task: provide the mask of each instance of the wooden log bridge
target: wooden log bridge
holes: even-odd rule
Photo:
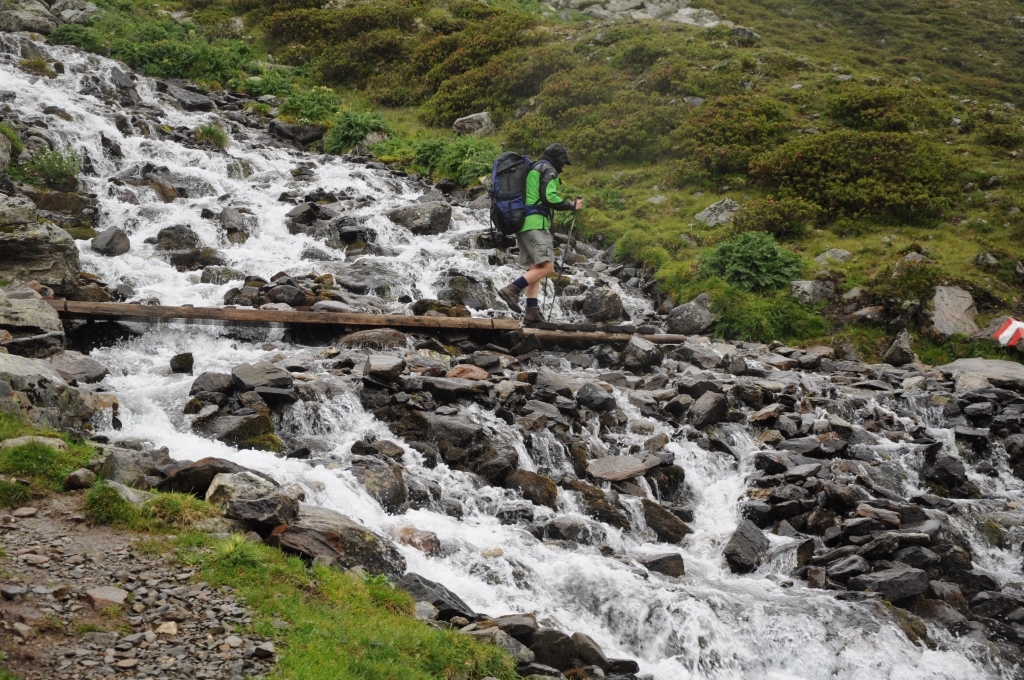
[[[266,310],[252,308],[169,306],[97,302],[80,302],[57,299],[47,301],[63,319],[78,319],[98,321],[123,321],[157,323],[178,321],[247,326],[325,325],[363,328],[384,327],[429,331],[505,331],[518,332],[520,336],[534,335],[543,342],[554,344],[576,344],[623,343],[636,335],[658,344],[677,344],[685,341],[686,336],[640,333],[628,326],[597,326],[593,324],[562,324],[546,323],[524,329],[516,319],[508,318],[419,316],[409,315]]]

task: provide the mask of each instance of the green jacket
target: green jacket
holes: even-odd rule
[[[526,181],[525,201],[528,206],[533,205],[542,207],[547,214],[535,214],[526,216],[522,232],[543,229],[547,230],[551,229],[551,210],[558,210],[569,211],[574,209],[573,202],[563,199],[559,194],[559,179],[558,174],[550,163],[544,162],[536,168],[529,171]]]

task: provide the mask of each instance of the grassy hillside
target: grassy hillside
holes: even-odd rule
[[[622,257],[656,269],[662,291],[681,301],[709,289],[722,316],[717,333],[752,339],[851,341],[870,357],[887,344],[884,328],[842,328],[842,305],[803,309],[781,285],[756,286],[702,263],[739,231],[765,231],[800,257],[799,275],[833,280],[842,292],[860,286],[869,301],[897,310],[915,299],[925,301],[933,284],[959,284],[972,292],[981,312],[979,323],[1012,309],[1020,296],[1023,219],[1017,207],[1024,178],[1019,168],[1024,119],[1013,106],[1024,94],[1024,26],[1008,3],[986,0],[970,3],[796,1],[772,7],[746,0],[712,0],[702,5],[760,35],[747,40],[722,27],[707,30],[663,22],[590,23],[580,14],[546,16],[533,0],[389,0],[337,3],[324,10],[318,0],[195,0],[158,6],[129,0],[101,0],[106,11],[90,28],[62,27],[51,39],[110,54],[156,75],[194,78],[212,86],[287,97],[283,116],[332,127],[327,150],[341,152],[372,129],[389,131],[393,137],[374,149],[378,156],[467,184],[475,182],[501,147],[537,152],[553,139],[566,143],[577,157],[565,180],[589,202],[579,221],[585,234],[614,240]],[[489,110],[500,131],[489,139],[445,141],[456,116]],[[745,205],[734,224],[707,229],[692,216],[725,197]],[[918,351],[932,361],[993,350],[957,340],[937,348],[922,334]],[[849,250],[854,259],[821,267],[811,259],[831,247]],[[899,261],[912,250],[935,262],[910,268]]]

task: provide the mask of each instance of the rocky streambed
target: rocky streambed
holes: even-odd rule
[[[7,280],[0,317],[0,400],[35,423],[75,430],[104,448],[104,458],[69,478],[69,486],[86,485],[98,474],[136,504],[152,489],[193,493],[223,508],[211,532],[242,532],[314,561],[386,575],[414,595],[424,624],[457,628],[516,655],[523,675],[582,677],[1010,678],[1019,675],[1024,609],[1022,505],[1024,366],[974,359],[943,366],[868,364],[838,356],[835,349],[721,341],[696,334],[714,318],[704,298],[673,308],[644,268],[618,261],[602,243],[574,243],[553,315],[557,319],[690,335],[677,345],[551,346],[517,334],[420,333],[215,327],[58,321],[43,298],[465,316],[507,315],[493,292],[516,275],[513,250],[490,240],[481,196],[392,170],[367,156],[328,157],[315,153],[316,131],[256,116],[237,92],[199,93],[187,83],[154,81],[105,59],[3,33],[4,117],[37,150],[72,145],[87,157],[78,190],[46,192],[8,182],[0,199],[0,266]],[[53,80],[26,73],[16,64],[32,50],[65,67]],[[196,140],[190,131],[208,121],[223,125],[233,141],[226,151]],[[162,613],[142,600],[139,624],[160,625]]]

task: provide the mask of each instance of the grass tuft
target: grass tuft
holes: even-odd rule
[[[0,133],[8,138],[11,144],[11,160],[13,161],[17,159],[24,150],[23,144],[17,131],[12,127],[5,123],[0,123]]]
[[[158,492],[140,508],[133,505],[119,495],[117,491],[103,481],[97,481],[86,494],[84,510],[91,523],[98,525],[107,525],[130,531],[158,531],[169,528],[188,528],[200,521],[220,514],[216,508],[202,500],[188,494]]]
[[[5,480],[0,480],[0,507],[18,507],[26,504],[31,500],[32,496],[31,490],[23,484],[16,483]]]
[[[197,127],[194,131],[194,138],[199,142],[207,142],[219,148],[223,149],[227,148],[230,143],[230,139],[226,131],[218,125],[214,123],[208,123]]]

